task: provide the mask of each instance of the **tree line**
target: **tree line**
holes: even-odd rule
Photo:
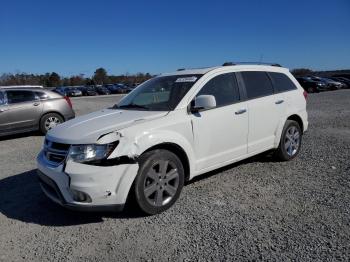
[[[109,75],[105,68],[97,68],[92,77],[86,77],[82,74],[78,75],[74,75],[69,77],[64,77],[55,72],[40,74],[17,73],[15,74],[5,73],[0,76],[0,86],[17,85],[41,85],[45,87],[70,86],[93,85],[98,85],[118,83],[123,83],[133,85],[137,83],[141,83],[153,77],[151,74],[147,73],[128,74],[122,75]]]
[[[45,87],[70,86],[91,85],[97,85],[119,83],[125,83],[131,85],[138,83],[141,83],[153,77],[150,73],[139,73],[131,75],[127,74],[123,75],[109,75],[104,68],[97,68],[92,77],[86,77],[82,74],[68,77],[63,77],[55,72],[42,74],[29,74],[25,73],[7,74],[2,74],[0,77],[0,86],[15,85],[41,85]],[[298,68],[290,71],[295,76],[317,75],[322,76],[329,76],[342,73],[343,74],[350,74],[350,70],[321,71],[316,71],[306,68]]]

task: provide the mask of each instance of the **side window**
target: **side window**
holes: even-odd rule
[[[246,72],[241,72],[245,85],[248,99],[253,99],[258,97],[267,96],[273,94],[273,87],[271,81],[266,72],[256,71],[244,71]]]
[[[25,102],[34,101],[35,99],[34,93],[31,91],[26,91],[15,90],[11,91],[6,91],[8,103],[11,104]]]
[[[298,89],[290,79],[289,77],[284,74],[281,73],[269,72],[269,74],[271,77],[273,81],[275,89],[278,91],[276,92],[283,92]]]
[[[223,74],[215,77],[205,84],[196,96],[203,95],[213,95],[216,100],[217,107],[228,105],[236,102],[240,100],[239,90],[235,75],[234,73],[226,73],[228,74]]]
[[[40,100],[44,100],[49,98],[49,97],[46,93],[42,92],[35,92],[36,96],[39,97]]]
[[[3,92],[0,91],[0,105],[3,105],[5,102],[5,100]]]

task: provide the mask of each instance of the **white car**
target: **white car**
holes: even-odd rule
[[[299,152],[303,133],[307,130],[306,94],[303,89],[287,69],[278,66],[266,65],[228,64],[230,65],[202,69],[180,70],[173,73],[163,74],[147,81],[139,86],[113,107],[79,117],[64,123],[49,131],[46,137],[43,149],[37,157],[38,175],[42,189],[47,196],[55,202],[69,208],[81,210],[121,210],[131,195],[141,210],[148,214],[156,214],[168,209],[178,198],[185,182],[199,175],[274,148],[277,157],[284,161],[293,159]]]

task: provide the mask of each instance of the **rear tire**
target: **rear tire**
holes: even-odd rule
[[[301,129],[299,125],[296,121],[291,120],[287,120],[284,126],[281,137],[279,145],[275,152],[275,155],[278,160],[283,161],[288,161],[296,157],[298,154],[300,150],[302,138],[302,133]]]
[[[315,93],[315,88],[313,87],[308,87],[307,89],[307,93]]]
[[[140,209],[146,214],[151,215],[160,213],[170,208],[177,200],[180,194],[184,184],[184,169],[181,161],[175,154],[167,150],[154,150],[143,154],[139,159],[139,165],[140,167],[133,187],[135,200]]]
[[[63,117],[56,113],[48,113],[41,117],[40,124],[39,128],[41,133],[45,135],[49,130],[53,128],[59,124],[63,123],[64,121]]]

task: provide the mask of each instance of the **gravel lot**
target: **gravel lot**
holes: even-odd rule
[[[68,211],[50,202],[41,192],[35,177],[35,158],[43,142],[43,137],[34,133],[8,137],[0,139],[0,261],[60,261],[147,260],[155,261],[172,260],[300,260],[350,260],[350,89],[309,95],[308,108],[310,125],[308,133],[304,137],[301,153],[294,161],[282,163],[276,162],[268,155],[264,154],[202,176],[184,187],[181,197],[175,206],[165,213],[150,217],[141,217],[132,210],[118,214],[98,213],[81,213]],[[73,103],[77,113],[82,114],[112,105],[119,97],[73,99]]]

